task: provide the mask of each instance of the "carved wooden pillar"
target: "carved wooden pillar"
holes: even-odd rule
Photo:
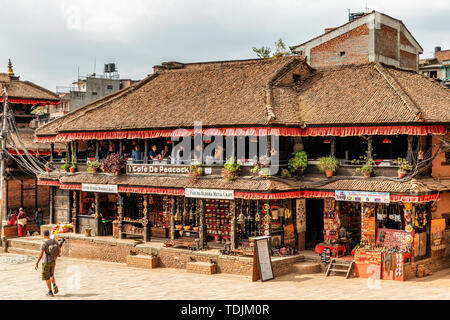
[[[368,161],[370,159],[372,159],[372,136],[369,136],[367,140],[368,144],[367,157]]]
[[[49,223],[52,224],[53,224],[54,218],[54,187],[52,186],[50,186],[49,195]]]
[[[78,219],[80,196],[80,191],[73,191],[73,200],[71,209],[72,211],[71,217],[72,217],[71,221],[74,228],[75,233],[77,233],[79,232],[78,227]]]
[[[65,222],[70,223],[71,221],[72,213],[73,199],[73,193],[74,191],[69,190],[68,193],[67,198],[68,196],[68,208],[66,216]],[[61,222],[63,222],[62,220]]]
[[[148,139],[145,139],[144,142],[144,154],[143,161],[144,159],[144,164],[148,164]]]
[[[200,219],[199,232],[200,248],[203,249],[207,247],[207,233],[206,235],[207,230],[205,222],[205,217],[204,202],[202,199],[198,199],[197,208],[198,210],[197,214],[199,214]]]
[[[123,144],[122,140],[119,140],[119,154],[122,155],[123,155]]]
[[[171,196],[171,205],[170,210],[171,208],[170,223],[170,231],[169,229],[170,235],[170,239],[173,240],[175,239],[175,215],[176,211],[175,202],[175,196]]]
[[[73,144],[73,157],[74,163],[77,163],[77,159],[78,147],[78,141],[74,141],[72,142]]]
[[[122,239],[122,233],[123,215],[123,196],[119,194],[118,193],[117,200],[117,205],[118,221],[118,227],[119,239]]]
[[[331,137],[331,144],[330,148],[331,146],[330,154],[331,156],[335,156],[336,150],[336,137],[332,136],[334,137]]]
[[[408,136],[407,156],[407,161],[411,163],[414,155],[413,152],[413,136],[409,135]]]
[[[231,244],[231,250],[234,250],[238,248],[238,238],[237,234],[236,215],[236,200],[232,200],[230,204],[230,210],[231,218],[230,222],[231,226],[231,232],[230,236]]]
[[[50,145],[50,162],[53,162],[54,144],[53,141]]]
[[[99,159],[99,141],[97,140],[95,140],[95,160],[98,161]]]
[[[100,202],[100,198],[98,193],[96,192],[95,194],[95,198],[96,212],[94,216],[94,232],[95,236],[99,236],[102,235],[101,232],[101,217]]]
[[[146,242],[150,241],[149,232],[149,228],[150,228],[149,224],[148,213],[148,206],[147,195],[142,195],[143,199],[143,207],[144,205],[143,212],[143,216],[142,221],[144,232],[144,241]]]

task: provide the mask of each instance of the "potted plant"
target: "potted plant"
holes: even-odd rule
[[[193,165],[191,165],[189,176],[189,183],[194,183],[198,182],[203,171],[201,165],[197,164]]]
[[[74,159],[74,155],[73,142],[71,142],[71,162],[70,173],[74,173],[76,171],[76,167]]]
[[[241,165],[236,161],[236,158],[232,157],[229,158],[224,165],[224,167],[222,170],[222,175],[229,183],[237,178],[239,174],[239,170]]]
[[[64,171],[68,172],[69,170],[69,165],[66,161],[61,167]]]
[[[327,156],[325,157],[321,157],[317,160],[319,161],[318,165],[317,165],[320,171],[321,172],[325,172],[326,176],[328,177],[332,177],[338,166],[338,160],[333,156]]]
[[[288,164],[288,168],[291,173],[295,173],[296,172],[301,176],[306,168],[308,163],[307,156],[306,152],[302,151],[298,152],[296,152],[292,153],[293,157],[289,160]]]
[[[259,158],[255,156],[254,162],[256,163],[254,167],[251,170],[251,172],[257,174],[261,177],[265,177],[266,178],[271,176],[270,169],[268,168],[270,164],[270,158],[266,155],[264,155],[260,157]]]
[[[370,178],[374,170],[375,161],[371,158],[367,158],[367,156],[360,156],[360,159],[358,160],[356,159],[352,160],[352,163],[355,164],[362,164],[361,168],[357,168],[356,171],[357,172],[362,172],[365,178]]]
[[[413,169],[411,165],[406,158],[398,158],[398,159],[393,161],[394,164],[398,165],[398,178],[404,178],[407,172]]]
[[[107,156],[107,158],[101,161],[101,167],[102,171],[116,175],[118,175],[121,171],[126,165],[128,159],[124,156],[122,156],[118,153],[112,153]]]
[[[45,166],[47,172],[50,172],[53,168],[53,163],[49,161],[49,162],[46,163]]]
[[[101,165],[100,161],[94,160],[96,161],[92,161],[88,160],[87,163],[88,168],[87,171],[90,172],[95,173]]]

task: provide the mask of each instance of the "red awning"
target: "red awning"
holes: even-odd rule
[[[372,135],[396,135],[400,134],[417,135],[422,135],[433,134],[442,135],[446,134],[446,127],[443,125],[421,125],[417,126],[382,126],[338,127],[321,127],[299,128],[286,128],[282,127],[274,128],[269,127],[229,128],[204,128],[200,131],[206,135],[237,136],[265,136],[269,135],[284,136],[349,136]],[[69,133],[60,133],[55,136],[40,136],[36,137],[35,142],[39,143],[58,142],[65,142],[75,140],[95,140],[118,139],[143,139],[165,137],[174,137],[189,136],[200,132],[193,129],[173,129],[169,130],[148,130],[126,131],[77,132]]]
[[[258,200],[272,200],[281,199],[304,198],[335,198],[335,191],[303,190],[298,190],[298,191],[267,193],[262,192],[240,191],[235,191],[234,194],[235,198]],[[174,195],[181,196],[185,194],[185,189],[165,188],[140,187],[118,186],[118,191],[121,193],[157,194],[168,195]],[[394,195],[390,194],[390,202],[421,203],[440,200],[440,194],[422,195],[415,196],[405,195]],[[69,190],[81,190],[81,184],[60,184],[59,181],[49,180],[39,180],[37,185],[45,185],[58,186],[62,189]]]
[[[28,153],[32,155],[49,155],[52,153],[49,151],[35,151],[29,150]],[[8,154],[12,155],[16,155],[19,153],[15,150],[8,150]],[[23,155],[26,153],[22,150],[19,150],[20,154]]]
[[[28,99],[12,98],[8,98],[8,102],[11,103],[23,104],[40,105],[55,105],[59,104],[59,101],[40,100],[32,99]],[[0,100],[0,102],[3,102],[5,98],[1,97]]]

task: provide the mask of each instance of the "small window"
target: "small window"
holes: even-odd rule
[[[110,90],[114,89],[113,88],[113,86],[111,85],[107,85],[107,89]]]
[[[446,151],[448,152],[445,152],[445,162],[446,164],[450,164],[450,151]]]
[[[345,56],[345,51],[341,51],[340,54],[340,56]]]
[[[97,92],[92,92],[92,95],[97,95]]]

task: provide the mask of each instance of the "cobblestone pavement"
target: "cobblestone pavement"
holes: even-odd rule
[[[128,267],[124,264],[112,263],[89,260],[62,258],[58,259],[55,274],[60,293],[52,298],[45,297],[46,289],[45,283],[41,279],[41,268],[34,270],[35,257],[10,254],[0,254],[0,299],[195,299],[338,299],[450,299],[450,269],[443,270],[428,277],[404,282],[388,281],[373,282],[357,278],[346,279],[340,276],[325,278],[323,274],[288,275],[265,282],[252,282],[248,277],[219,274],[208,276],[187,273],[183,270],[160,268],[151,270]],[[189,289],[185,289],[187,284]]]

